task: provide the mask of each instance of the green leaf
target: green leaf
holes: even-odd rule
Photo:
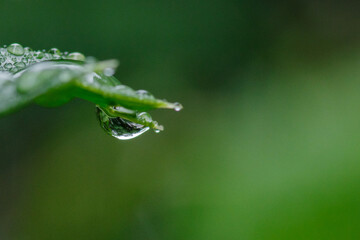
[[[111,75],[118,64],[116,60],[98,62],[91,58],[85,62],[77,60],[85,58],[79,53],[73,53],[65,56],[57,49],[51,49],[51,53],[33,52],[23,48],[18,44],[12,44],[5,50],[0,48],[0,117],[9,114],[32,103],[48,107],[55,107],[64,104],[74,98],[81,98],[97,104],[99,119],[104,130],[119,139],[130,139],[138,133],[151,128],[157,131],[163,130],[163,127],[153,120],[149,114],[144,112],[151,109],[164,108],[179,110],[183,107],[177,103],[173,103],[156,98],[145,90],[136,91],[121,83]],[[121,133],[127,136],[122,138]]]

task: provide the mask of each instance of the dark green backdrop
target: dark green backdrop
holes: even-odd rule
[[[0,0],[0,45],[15,42],[37,49],[56,47],[63,51],[79,51],[99,59],[119,59],[122,63],[116,75],[122,82],[135,88],[147,89],[158,97],[181,102],[185,107],[182,112],[156,111],[151,114],[167,128],[162,134],[149,133],[130,141],[119,141],[105,134],[98,125],[93,104],[77,100],[59,108],[49,109],[33,106],[0,120],[0,240],[107,240],[130,239],[148,240],[277,239],[360,239],[360,56],[359,3],[355,1],[266,1],[183,0],[137,1],[108,0],[96,1]]]

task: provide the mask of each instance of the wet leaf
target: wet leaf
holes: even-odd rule
[[[157,122],[152,120],[151,116],[144,111],[161,108],[180,110],[182,106],[177,103],[171,103],[165,100],[157,99],[151,94],[144,90],[135,90],[119,82],[116,78],[112,76],[118,64],[116,60],[112,60],[99,62],[90,57],[84,62],[85,57],[80,53],[63,54],[57,49],[52,49],[47,53],[40,51],[32,51],[17,44],[13,44],[6,48],[0,48],[0,116],[7,115],[32,103],[48,107],[55,107],[66,103],[75,98],[81,98],[92,102],[96,104],[100,122],[105,131],[120,139],[129,139],[129,136],[121,138],[121,134],[135,136],[134,132],[145,132],[144,129],[152,129],[159,131],[164,129]]]

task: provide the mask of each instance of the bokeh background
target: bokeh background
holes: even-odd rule
[[[0,120],[0,240],[116,240],[121,239],[138,240],[287,239],[360,239],[360,1],[332,1],[296,0],[292,1],[242,0],[161,0],[157,1],[141,0],[64,0],[60,1],[38,0],[0,0],[0,44],[18,43],[37,49],[56,47],[63,51],[79,51],[99,59],[119,59],[122,63],[115,76],[135,89],[147,89],[158,97],[183,103],[185,109],[180,112],[160,110],[151,113],[167,129],[159,134],[149,132],[134,140],[120,141],[105,134],[98,125],[93,104],[78,99],[54,110],[32,106]]]

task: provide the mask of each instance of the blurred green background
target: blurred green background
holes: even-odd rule
[[[280,1],[184,0],[180,1],[118,0],[93,1],[89,0],[8,0],[0,2],[1,44],[19,43],[37,49],[56,47],[63,51],[79,51],[99,59],[119,59],[122,63],[115,76],[134,89],[147,89],[158,97],[183,103],[183,112],[155,111],[151,114],[167,128],[162,134],[148,133],[131,141],[120,141],[105,134],[99,126],[92,103],[76,100],[59,108],[49,109],[33,106],[0,120],[0,240],[98,240],[139,239],[143,240],[282,239],[360,239],[360,1],[316,1],[310,0]]]

